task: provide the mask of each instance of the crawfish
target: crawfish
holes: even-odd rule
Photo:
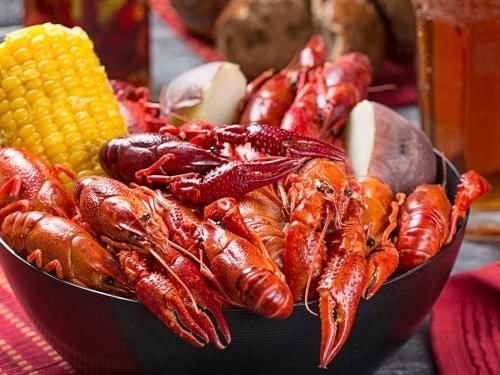
[[[161,111],[160,104],[151,102],[151,95],[149,89],[145,87],[137,87],[131,84],[117,80],[111,80],[110,83],[112,89],[119,104],[121,113],[124,118],[130,133],[153,132],[157,131],[162,127],[170,124],[167,118],[161,115]]]
[[[299,301],[305,298],[310,289],[314,289],[314,285],[320,276],[323,264],[326,258],[325,238],[331,227],[341,223],[352,194],[351,182],[340,165],[325,159],[312,159],[295,175],[290,175],[286,182],[290,214],[289,223],[285,231],[284,271],[295,301]]]
[[[62,172],[72,178],[76,177],[73,172],[63,166],[51,166],[42,160],[23,149],[7,147],[8,148],[0,148],[0,218],[4,217],[10,213],[19,210],[28,211],[32,210],[41,211],[68,218],[72,218],[76,213],[75,203],[57,175]]]
[[[219,348],[224,348],[212,318],[220,329],[227,343],[230,343],[230,333],[220,307],[196,265],[169,245],[168,232],[166,225],[156,210],[157,204],[153,194],[145,194],[145,187],[132,189],[117,181],[108,178],[94,176],[81,179],[75,187],[75,199],[80,209],[81,219],[112,252],[117,252],[124,271],[135,288],[138,296],[145,306],[164,322],[180,337],[194,345],[202,346],[210,340]],[[168,275],[162,274],[149,265],[151,256],[168,271]]]
[[[118,263],[92,236],[81,227],[68,219],[51,215],[44,212],[30,211],[28,212],[15,212],[8,215],[3,221],[0,227],[0,234],[7,244],[30,262],[34,262],[38,268],[42,268],[47,272],[54,272],[57,277],[71,282],[78,285],[128,297],[131,294],[127,279],[122,272]]]
[[[424,184],[417,187],[408,197],[402,209],[399,221],[399,231],[396,246],[400,255],[400,269],[406,270],[416,267],[439,252],[443,245],[451,240],[455,233],[458,220],[465,215],[475,199],[482,195],[487,193],[490,189],[488,182],[475,171],[469,171],[461,176],[461,182],[458,187],[452,209],[443,186],[439,185]]]
[[[287,67],[282,70],[277,74],[273,76],[271,71],[265,72],[249,84],[247,88],[247,95],[241,103],[242,111],[240,122],[244,124],[255,123],[267,124],[275,127],[279,127],[283,116],[289,108],[294,100],[297,90],[301,88],[306,80],[308,74],[311,69],[324,63],[326,56],[326,51],[325,44],[322,38],[318,36],[313,36],[306,45],[290,63]]]
[[[186,214],[186,208],[182,209],[178,202],[164,195],[161,203],[166,211],[164,216],[167,224],[172,233],[172,239],[180,245],[190,249],[195,255],[200,249],[216,281],[222,289],[226,297],[232,305],[243,306],[267,318],[284,319],[292,314],[293,302],[291,294],[282,274],[264,252],[250,242],[254,238],[248,237],[248,232],[234,199],[227,197],[204,208],[204,221],[191,212]]]
[[[319,298],[319,308],[322,327],[322,334],[320,354],[320,367],[326,367],[342,347],[347,339],[353,323],[358,305],[367,284],[368,267],[366,247],[366,236],[363,224],[363,211],[361,199],[361,188],[355,180],[348,176],[342,166],[326,159],[312,159],[298,174],[287,179],[287,196],[290,208],[290,223],[285,232],[285,247],[284,270],[295,300],[305,299],[307,304],[309,291],[317,291]]]
[[[281,128],[297,132],[304,135],[326,139],[333,133],[338,135],[343,128],[352,109],[357,103],[366,97],[368,87],[371,81],[371,70],[368,58],[360,53],[350,53],[340,57],[335,63],[326,62],[323,66],[316,68],[314,74],[311,74],[307,83],[298,93],[293,103],[283,117],[281,124]]]

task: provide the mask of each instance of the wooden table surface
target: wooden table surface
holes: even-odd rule
[[[178,74],[201,63],[201,59],[192,53],[190,49],[176,38],[163,24],[160,19],[152,14],[151,21],[152,63],[153,91],[157,95],[163,83],[167,83]],[[428,375],[437,373],[433,360],[429,341],[427,320],[419,331],[414,335],[404,347],[391,358],[377,371],[375,375],[404,374]],[[486,242],[480,243],[465,240],[452,273],[475,269],[487,264],[500,260],[500,243]],[[0,39],[7,32],[16,28],[20,21],[20,0],[0,0]],[[398,109],[400,113],[414,122],[418,123],[418,111],[415,105]],[[422,288],[422,293],[425,293],[425,288]]]

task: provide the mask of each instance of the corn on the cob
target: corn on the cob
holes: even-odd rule
[[[0,135],[2,144],[6,146],[21,146],[54,164],[62,164],[74,170],[78,177],[103,173],[98,162],[98,152],[102,144],[109,139],[127,134],[126,126],[119,110],[118,104],[110,88],[105,72],[93,50],[93,45],[85,32],[80,27],[68,28],[60,25],[44,24],[21,29],[8,34],[0,47]]]

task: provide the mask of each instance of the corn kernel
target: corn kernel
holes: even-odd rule
[[[63,142],[64,137],[58,132],[52,132],[52,133],[44,137],[43,143],[46,148],[49,148],[54,146],[58,144]]]
[[[41,79],[36,78],[26,82],[26,84],[25,85],[27,90],[35,89],[41,89],[43,84]]]
[[[12,76],[18,76],[22,74],[23,72],[23,70],[21,66],[19,65],[15,65],[8,69],[7,75]]]
[[[7,111],[7,112],[3,114],[0,118],[0,125],[6,124],[12,120],[13,120],[13,116],[11,111]]]
[[[26,48],[19,48],[14,52],[13,56],[18,63],[22,63],[31,59],[32,57],[32,55],[30,51]]]
[[[8,100],[4,100],[0,102],[0,115],[2,115],[9,110],[10,107],[9,102]]]
[[[68,153],[68,150],[66,146],[62,143],[61,144],[57,144],[52,147],[48,148],[47,149],[46,154],[49,159],[51,159],[59,154],[63,154]]]
[[[39,99],[44,97],[44,95],[42,91],[38,90],[30,90],[26,93],[25,97],[28,102],[28,103],[32,104],[36,102]]]
[[[21,86],[18,87],[13,89],[7,93],[7,98],[8,96],[9,100],[13,100],[17,98],[25,96],[26,90]]]
[[[25,98],[21,97],[18,97],[10,102],[10,109],[14,111],[18,109],[23,108],[28,106],[28,104]]]
[[[9,56],[5,56],[1,58],[0,59],[0,67],[7,70],[16,64],[16,62],[13,57]]]
[[[29,121],[30,116],[30,112],[25,108],[19,108],[13,112],[13,117],[16,122],[22,124],[28,121]]]
[[[20,80],[16,77],[7,77],[2,80],[1,85],[4,90],[7,91],[7,92],[12,90],[21,86],[21,84]]]
[[[25,69],[22,74],[22,79],[25,81],[29,81],[40,77],[40,76],[39,72],[35,69]]]
[[[37,133],[36,128],[31,124],[29,124],[24,126],[19,130],[18,135],[23,139],[27,139],[32,135],[36,133]]]

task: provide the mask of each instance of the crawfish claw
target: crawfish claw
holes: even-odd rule
[[[361,254],[337,253],[332,257],[323,274],[318,288],[319,298],[319,307],[321,322],[322,335],[320,353],[320,368],[326,368],[327,366],[343,347],[350,333],[362,294],[366,277],[366,260]]]
[[[171,193],[180,199],[192,202],[196,204],[209,203],[221,198],[229,196],[237,198],[241,197],[250,192],[261,187],[274,183],[298,169],[304,164],[307,159],[299,159],[283,157],[275,157],[277,158],[262,159],[244,162],[234,162],[225,164],[209,173],[204,177],[199,176],[192,178],[180,178],[173,181],[170,186]]]
[[[121,251],[118,256],[123,269],[130,282],[135,286],[137,298],[157,317],[162,321],[176,334],[182,339],[195,346],[202,347],[209,342],[209,337],[205,332],[195,321],[188,310],[176,287],[168,278],[161,274],[156,272],[151,272],[152,267],[148,262],[148,258],[135,252],[125,251]]]
[[[399,254],[393,243],[389,241],[379,245],[370,256],[368,260],[368,268],[367,272],[368,276],[364,289],[363,296],[365,299],[369,299],[375,295],[384,283],[397,269],[399,262]]]

